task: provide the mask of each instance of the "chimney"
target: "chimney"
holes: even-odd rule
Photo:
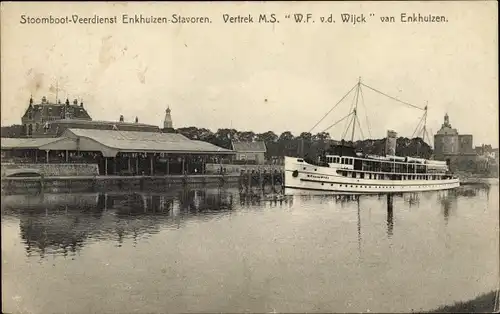
[[[122,122],[124,122],[124,119],[123,115],[120,115],[119,121]]]
[[[138,123],[138,117],[136,115],[135,122],[136,123]]]
[[[392,130],[388,130],[387,133],[387,135],[385,147],[385,154],[388,155],[395,156],[396,154],[396,150],[397,134],[396,132]]]
[[[80,106],[81,107],[83,108],[83,101],[81,101]]]
[[[78,105],[78,100],[76,99],[74,99],[73,103],[75,106]]]

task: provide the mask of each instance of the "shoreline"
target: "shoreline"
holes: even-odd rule
[[[458,301],[451,305],[445,305],[433,310],[427,311],[413,312],[416,313],[494,313],[495,307],[495,303],[499,290],[492,290],[492,291],[478,295],[477,297],[471,300],[467,301]],[[496,309],[498,313],[499,309]]]

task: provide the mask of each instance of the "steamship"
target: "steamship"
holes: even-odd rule
[[[333,145],[329,151],[315,161],[305,158],[285,157],[285,194],[291,194],[296,190],[303,190],[352,194],[379,193],[393,193],[447,190],[456,188],[460,186],[459,179],[453,175],[447,162],[414,157],[408,157],[396,156],[396,132],[388,131],[386,142],[385,156],[367,154],[355,150],[353,146],[346,145],[344,140],[338,145]],[[351,121],[347,127],[346,133],[352,123],[352,134],[351,143],[353,143],[357,114],[358,101],[362,85],[402,103],[425,111],[420,121],[424,123],[422,132],[424,141],[427,134],[425,123],[427,115],[427,107],[421,108],[401,101],[364,84],[360,81],[334,106],[336,106],[356,88],[353,104],[354,110],[345,117],[333,124],[329,128],[351,116]]]

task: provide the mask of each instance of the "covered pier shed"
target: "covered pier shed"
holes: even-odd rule
[[[206,142],[191,140],[181,134],[171,133],[86,129],[68,129],[59,137],[54,138],[12,139],[2,139],[1,147],[2,151],[2,158],[21,158],[24,162],[67,163],[95,163],[99,165],[99,174],[104,175],[115,175],[119,174],[136,175],[201,174],[205,172],[205,164],[218,162],[222,159],[230,159],[235,155],[234,151],[222,148]]]

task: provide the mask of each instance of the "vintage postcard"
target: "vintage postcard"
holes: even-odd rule
[[[499,310],[499,274],[498,3],[494,1],[417,1],[178,2],[1,2],[1,158],[2,313],[223,313],[494,312]]]

